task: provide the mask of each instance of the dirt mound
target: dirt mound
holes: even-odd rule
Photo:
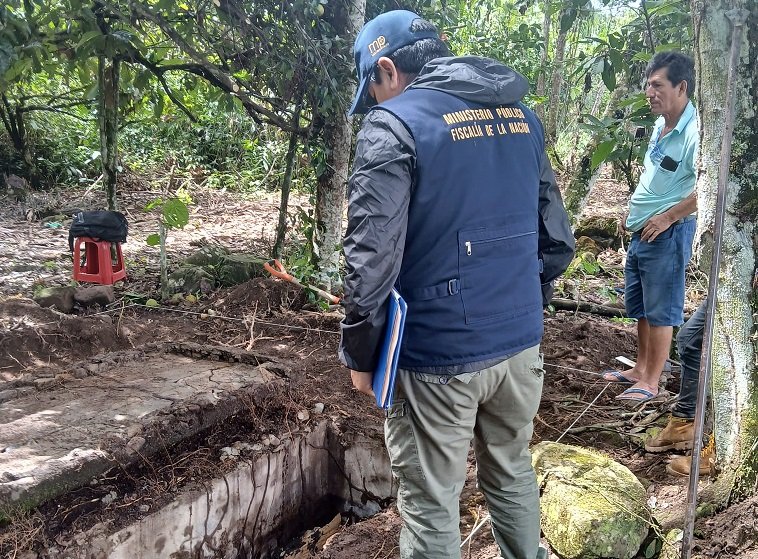
[[[258,317],[268,316],[284,311],[298,311],[308,302],[308,295],[305,290],[289,282],[267,278],[255,278],[228,290],[223,290],[215,294],[210,301],[210,305],[217,311],[226,316],[239,317],[255,312]]]
[[[121,349],[129,347],[129,342],[120,336],[110,316],[103,315],[83,316],[64,315],[50,308],[42,308],[30,299],[20,298],[10,298],[0,301],[0,330],[4,331],[0,338],[0,370],[4,379],[15,371],[32,368],[37,370],[70,361],[71,357],[79,354],[83,358],[93,354]]]
[[[708,544],[700,546],[702,557],[748,557],[747,553],[752,550],[754,553],[758,548],[758,496],[753,496],[747,500],[732,506],[724,512],[706,520],[696,527],[702,531],[703,538]]]

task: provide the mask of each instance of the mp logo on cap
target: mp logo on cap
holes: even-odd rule
[[[371,56],[375,56],[382,50],[388,46],[384,35],[380,36],[368,45],[368,49]]]

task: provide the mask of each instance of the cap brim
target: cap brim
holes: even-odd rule
[[[369,81],[370,81],[370,72],[364,76],[359,85],[353,102],[347,114],[351,116],[355,114],[365,114],[370,107],[366,104],[366,99]]]

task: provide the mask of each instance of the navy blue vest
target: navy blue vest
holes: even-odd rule
[[[541,157],[544,151],[543,129],[535,115],[522,104],[497,107],[478,106],[439,90],[412,89],[376,107],[391,112],[405,124],[415,140],[417,157],[415,183],[411,198],[404,256],[396,286],[409,305],[399,365],[403,368],[444,367],[474,363],[512,354],[539,343],[543,332],[542,304],[538,254],[538,202]]]

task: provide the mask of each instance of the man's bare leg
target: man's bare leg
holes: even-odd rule
[[[650,343],[649,338],[650,327],[648,321],[644,318],[638,320],[637,324],[638,340],[637,358],[635,367],[626,370],[622,372],[623,376],[631,380],[638,381],[645,376]]]
[[[633,369],[635,373],[639,372],[638,382],[634,384],[632,388],[641,388],[649,391],[653,394],[658,394],[658,386],[664,365],[669,355],[673,332],[673,326],[652,326],[644,319],[638,322],[639,345],[637,366]]]

